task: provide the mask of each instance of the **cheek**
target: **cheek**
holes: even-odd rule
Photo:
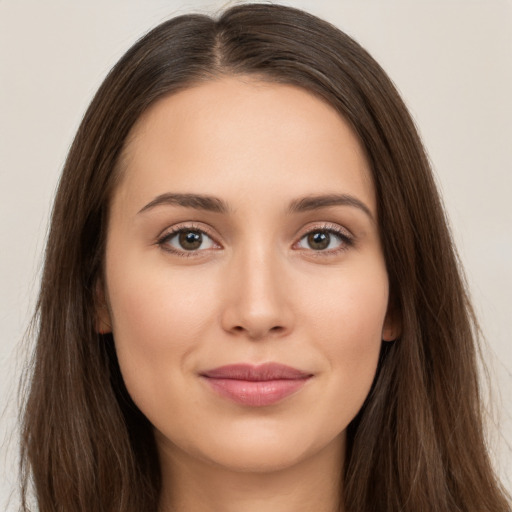
[[[387,298],[371,289],[367,294],[362,286],[357,291],[357,295],[340,296],[329,311],[331,331],[339,334],[334,337],[330,335],[327,350],[333,356],[333,364],[342,364],[350,368],[366,361],[367,355],[371,358],[376,348],[380,347],[382,338],[382,328],[386,312]]]
[[[384,264],[377,264],[372,265],[359,265],[344,271],[330,273],[329,279],[322,279],[323,287],[315,292],[304,296],[303,300],[304,306],[302,314],[309,318],[308,323],[322,333],[329,346],[329,352],[336,353],[339,349],[355,350],[355,355],[364,353],[365,348],[381,341],[382,331],[388,304],[388,279]]]
[[[125,264],[113,266],[108,270],[108,285],[116,352],[126,386],[135,402],[139,404],[139,398],[145,400],[152,396],[155,389],[164,387],[179,376],[180,372],[172,371],[184,367],[189,361],[188,354],[192,353],[205,336],[211,318],[215,317],[215,312],[211,309],[214,302],[211,296],[213,292],[207,288],[199,289],[197,285],[201,281],[196,279],[193,286],[190,279],[182,273],[171,273],[168,268],[164,270],[155,265],[143,265],[129,261]]]
[[[330,380],[326,386],[327,400],[333,405],[332,414],[338,416],[342,429],[350,422],[360,409],[370,389],[375,376],[382,340],[382,329],[386,315],[388,299],[388,279],[383,265],[372,272],[363,272],[347,273],[332,281],[326,292],[309,299],[303,313],[312,327],[309,336],[323,353],[327,361]]]

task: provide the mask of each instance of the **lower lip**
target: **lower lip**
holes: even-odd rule
[[[212,378],[204,377],[208,384],[219,394],[239,404],[247,406],[256,407],[266,406],[274,404],[295,393],[301,389],[310,378],[261,381],[251,381],[231,379]]]

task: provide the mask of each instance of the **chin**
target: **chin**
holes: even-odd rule
[[[214,439],[204,439],[203,446],[195,445],[190,451],[185,447],[188,455],[229,471],[244,473],[271,473],[291,468],[319,456],[323,457],[329,453],[341,452],[344,445],[344,433],[333,436],[328,435],[324,437],[320,436],[313,439],[308,439],[308,432],[298,431],[271,431],[262,428],[235,432],[227,432],[225,436],[218,436]]]
[[[308,457],[308,453],[301,450],[299,452],[296,446],[280,446],[257,444],[242,444],[237,443],[231,445],[229,450],[223,450],[218,453],[210,453],[210,460],[220,466],[231,471],[246,473],[269,473],[284,470],[298,464],[302,460]]]

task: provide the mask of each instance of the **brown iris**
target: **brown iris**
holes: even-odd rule
[[[316,231],[309,234],[307,238],[308,244],[312,249],[317,250],[321,250],[326,249],[329,245],[330,241],[330,237],[329,233],[321,231]]]
[[[183,231],[179,233],[179,243],[182,248],[186,250],[194,250],[199,249],[202,243],[203,239],[201,232],[195,231]]]

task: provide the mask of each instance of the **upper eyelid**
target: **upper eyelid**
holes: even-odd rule
[[[329,231],[345,233],[349,237],[353,237],[353,235],[349,229],[337,223],[327,222],[319,222],[321,223],[308,224],[305,228],[301,228],[300,232],[304,235],[309,233],[313,231]]]
[[[179,223],[175,225],[167,227],[161,231],[157,238],[158,238],[184,230],[194,230],[203,232],[215,239],[215,235],[211,233],[212,228],[203,223],[198,223],[194,222],[190,223],[185,222],[183,223]],[[326,222],[320,222],[320,224],[315,223],[315,225],[308,224],[306,228],[302,228],[297,232],[296,236],[300,235],[297,233],[307,234],[314,230],[339,231],[345,232],[352,237],[352,233],[347,228],[336,223]]]
[[[310,229],[304,232],[297,240],[293,245],[294,246],[298,245],[303,239],[311,233],[323,231],[333,234],[340,240],[340,245],[342,246],[333,249],[317,250],[301,248],[297,250],[305,251],[319,257],[323,255],[324,256],[332,255],[346,250],[350,247],[354,246],[355,242],[355,237],[346,229],[336,227],[336,228],[327,226]]]
[[[203,223],[189,222],[191,223],[184,222],[165,228],[157,237],[157,243],[161,243],[166,239],[175,235],[181,231],[199,231],[205,234],[210,238],[218,245],[222,246],[223,244],[219,241],[219,237],[212,233],[212,228]],[[345,227],[336,223],[328,222],[313,223],[302,228],[296,233],[295,238],[294,245],[311,232],[320,231],[327,231],[332,232],[338,235],[344,235],[346,238],[353,239],[354,235]]]
[[[157,241],[159,241],[170,236],[175,235],[181,231],[200,231],[208,236],[218,244],[220,245],[220,242],[218,241],[218,237],[213,234],[211,228],[207,227],[204,223],[188,223],[184,222],[168,227],[161,231],[157,237]]]

